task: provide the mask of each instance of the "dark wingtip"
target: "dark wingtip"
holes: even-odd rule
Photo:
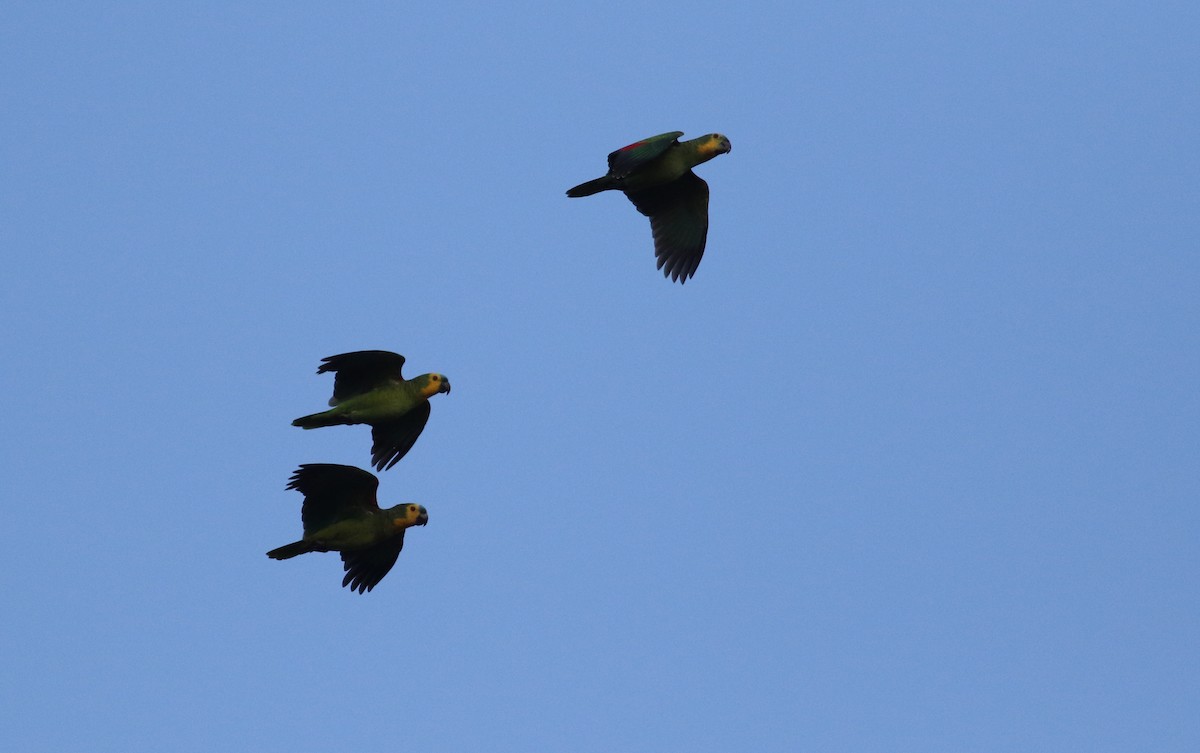
[[[402,454],[398,453],[387,452],[372,456],[372,467],[379,472],[383,472],[390,469],[398,463],[406,453]]]

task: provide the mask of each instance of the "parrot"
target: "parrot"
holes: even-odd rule
[[[608,154],[608,174],[569,189],[565,194],[572,198],[587,196],[606,190],[622,190],[640,213],[650,218],[658,267],[666,277],[683,284],[693,276],[704,252],[708,225],[709,188],[705,181],[690,169],[732,149],[727,136],[714,133],[683,142],[677,140],[684,132],[676,131],[658,135],[634,143]]]
[[[309,552],[339,551],[346,571],[342,585],[360,593],[371,591],[393,567],[403,547],[406,528],[427,525],[428,513],[425,507],[417,504],[403,504],[380,510],[376,496],[379,480],[372,473],[353,466],[314,463],[301,464],[290,479],[287,489],[294,489],[305,495],[302,509],[303,539],[266,552],[271,559],[284,560]]]
[[[294,419],[292,425],[307,429],[337,425],[368,424],[372,427],[372,466],[381,472],[392,467],[409,451],[423,430],[430,416],[429,398],[436,394],[451,392],[450,381],[443,374],[427,373],[410,380],[403,379],[401,370],[406,358],[396,353],[379,350],[367,350],[334,355],[323,359],[316,373],[334,372],[335,376],[333,395],[329,402],[332,409]]]

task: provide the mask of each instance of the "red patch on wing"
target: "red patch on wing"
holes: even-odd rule
[[[632,149],[641,145],[645,143],[645,139],[626,146],[617,151],[624,151]]]

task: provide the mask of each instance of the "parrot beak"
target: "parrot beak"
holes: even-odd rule
[[[428,513],[426,509],[422,506],[420,509],[418,517],[416,521],[415,525],[422,526],[427,525],[428,521]]]
[[[441,381],[441,384],[438,390],[439,393],[445,393],[449,394],[451,391],[451,387],[450,383],[448,379],[443,378]]]

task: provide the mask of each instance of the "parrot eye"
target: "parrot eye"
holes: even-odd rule
[[[439,375],[435,374],[431,376],[431,380],[435,382],[440,380],[439,379]]]

